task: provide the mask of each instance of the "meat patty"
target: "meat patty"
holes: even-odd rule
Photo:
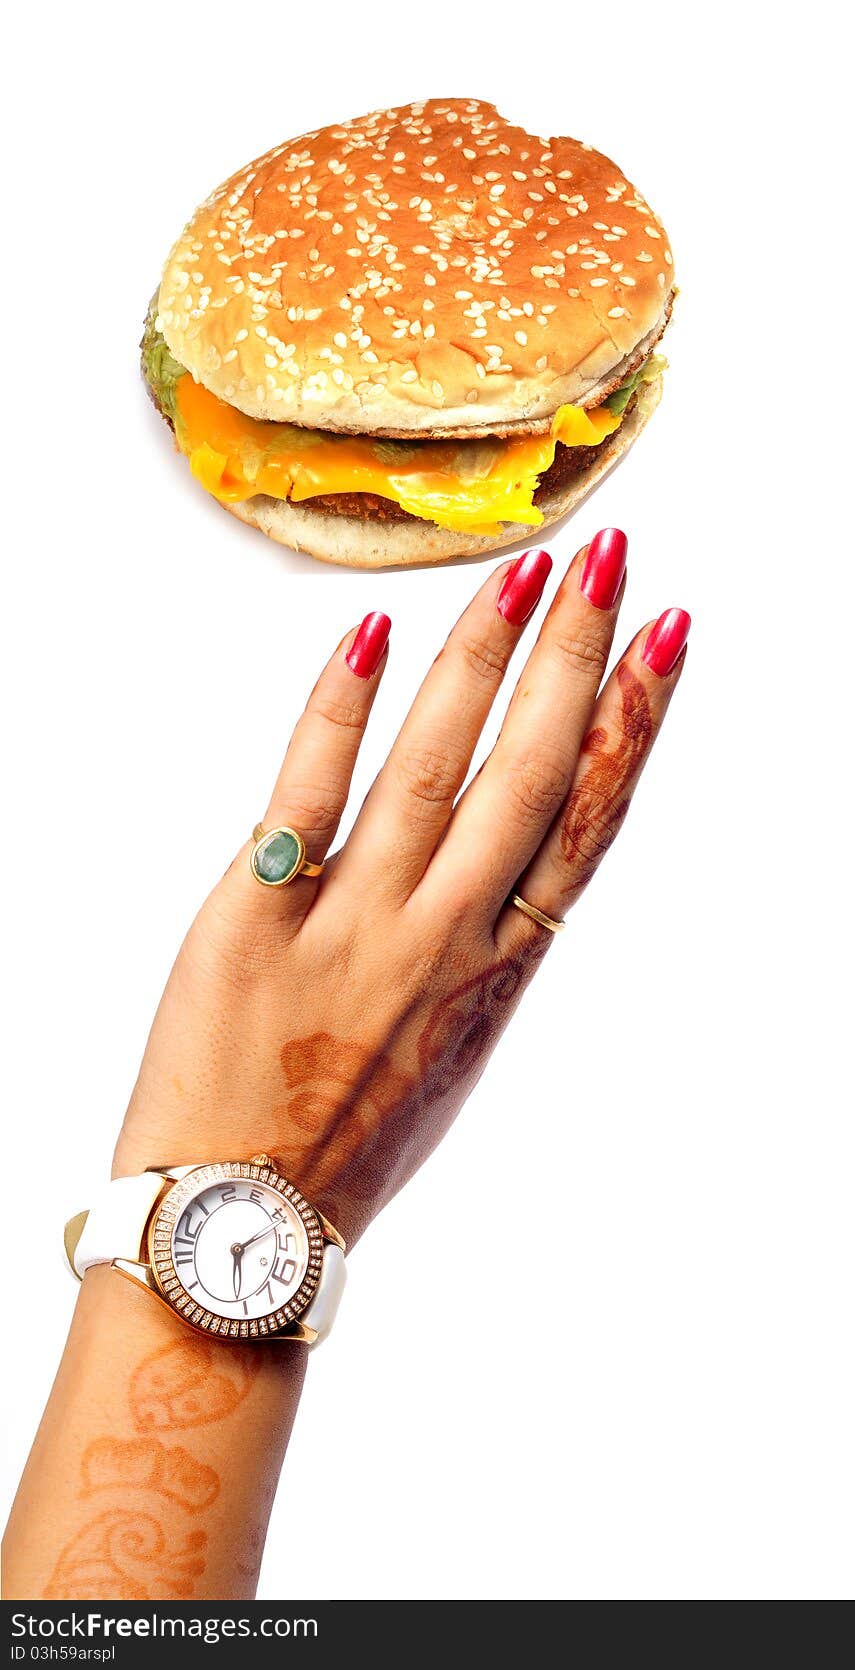
[[[299,502],[309,508],[318,509],[346,516],[383,522],[418,521],[422,519],[405,510],[394,501],[372,493],[354,493],[323,494]],[[555,492],[561,492],[577,477],[585,473],[602,454],[601,450],[609,438],[598,446],[567,446],[557,442],[554,459],[548,470],[542,475],[534,495],[535,507]],[[627,416],[636,403],[636,395],[632,394],[623,416]]]

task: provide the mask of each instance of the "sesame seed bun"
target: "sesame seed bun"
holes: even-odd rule
[[[311,508],[311,500],[296,504],[263,496],[224,505],[232,514],[282,545],[329,563],[363,569],[423,565],[486,554],[523,540],[539,541],[544,529],[558,522],[579,505],[628,450],[658,404],[663,381],[660,374],[646,386],[619,429],[596,449],[596,461],[561,489],[537,501],[545,521],[536,529],[522,524],[506,524],[497,536],[484,537],[443,529],[425,520],[379,521]]]
[[[252,417],[358,434],[449,437],[515,433],[547,425],[560,404],[595,405],[622,365],[665,327],[672,289],[672,259],[662,224],[613,162],[572,138],[541,139],[506,121],[491,104],[472,99],[437,99],[376,113],[312,132],[277,147],[220,186],[192,217],[166,262],[158,299],[159,326],[173,356],[211,392]],[[319,517],[305,508],[259,500],[265,519],[303,529]],[[455,555],[458,537],[432,527],[411,537],[441,555]],[[249,502],[235,512],[261,526],[259,505]]]

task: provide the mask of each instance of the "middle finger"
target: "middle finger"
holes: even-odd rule
[[[381,861],[384,884],[405,899],[421,879],[444,832],[483,727],[515,647],[542,594],[552,564],[548,552],[533,550],[493,574],[468,606],[427,675],[380,774],[361,811],[338,863],[340,877],[351,871],[365,879]]]

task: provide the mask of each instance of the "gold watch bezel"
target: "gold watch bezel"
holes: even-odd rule
[[[292,1329],[313,1299],[321,1277],[325,1234],[319,1216],[297,1188],[264,1157],[264,1161],[235,1161],[213,1162],[198,1166],[173,1183],[157,1205],[148,1226],[146,1241],[150,1268],[159,1296],[185,1324],[216,1339],[273,1339]],[[197,1303],[183,1285],[174,1265],[171,1251],[172,1231],[188,1200],[210,1185],[232,1179],[255,1180],[279,1191],[303,1221],[309,1244],[309,1261],[303,1281],[291,1300],[262,1318],[243,1320],[224,1318]]]

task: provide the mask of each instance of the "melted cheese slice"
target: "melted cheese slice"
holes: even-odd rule
[[[568,446],[595,446],[618,428],[623,418],[602,407],[587,411],[569,404],[558,409],[549,435],[508,439],[406,442],[347,436],[250,418],[216,397],[186,374],[175,385],[176,435],[179,447],[188,456],[192,473],[211,494],[226,504],[261,494],[297,503],[326,494],[371,493],[395,502],[404,510],[444,528],[480,534],[494,534],[504,522],[538,526],[544,518],[532,501],[540,478],[552,464],[558,441]]]

